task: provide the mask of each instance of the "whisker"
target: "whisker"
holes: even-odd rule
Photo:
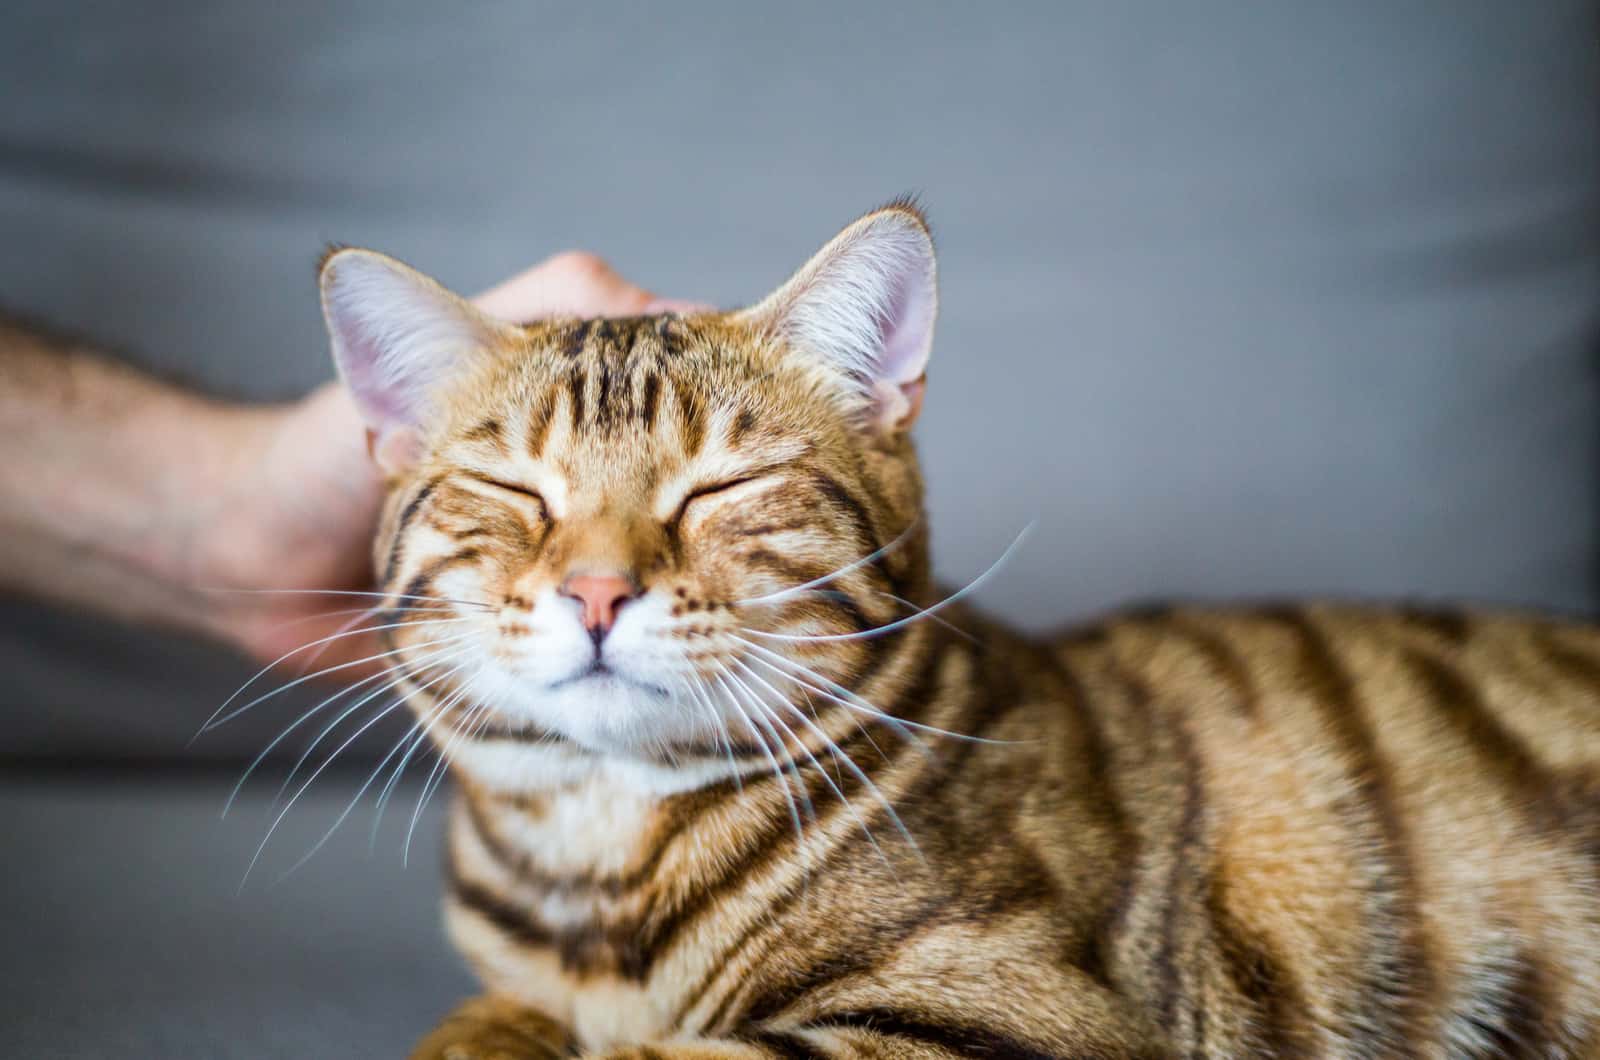
[[[450,723],[451,732],[440,748],[439,758],[424,784],[408,828],[403,853],[403,864],[408,861],[411,838],[425,806],[434,791],[442,784],[448,764],[450,751],[460,739],[464,738],[480,719],[486,720],[491,711],[487,702],[473,705],[464,716]]]
[[[916,730],[957,740],[996,745],[1011,745],[1027,741],[1002,740],[968,735],[897,717],[881,710],[848,689],[804,666],[777,653],[739,637],[734,637],[749,649],[769,658],[772,662],[752,656],[751,661],[774,671],[780,675],[846,707],[873,716],[894,727]],[[798,675],[775,666],[773,662],[800,671]],[[809,683],[803,677],[814,679],[824,687]]]
[[[738,791],[742,793],[743,789],[742,775],[743,770],[737,765],[733,751],[731,736],[723,720],[713,705],[704,695],[704,684],[701,679],[692,677],[688,686],[696,703],[704,709],[711,722],[714,739],[719,741]]]
[[[376,616],[386,609],[381,604],[363,608],[347,608],[313,613],[266,626],[266,632],[275,633],[297,626],[347,615]],[[427,608],[423,607],[409,606],[388,609],[399,613],[410,614],[438,613],[445,614],[455,613],[453,608],[445,606]]]
[[[426,743],[432,725],[465,700],[475,687],[475,681],[469,678],[461,687],[438,704],[434,710],[423,714],[396,746],[395,751],[409,740],[410,744],[381,793],[376,803],[374,818],[369,838],[369,850],[374,849],[378,833],[386,806],[409,762],[420,746]]]
[[[311,654],[298,662],[299,672],[304,673],[316,666],[333,642],[329,641],[318,648]],[[359,615],[342,625],[334,633],[342,635],[348,633],[363,622],[364,618]],[[364,613],[377,617],[382,617],[381,604],[377,608],[369,609]]]
[[[788,697],[741,661],[735,659],[735,665],[772,693],[777,703],[791,710],[805,726],[822,739],[836,762],[845,766],[878,801],[896,829],[921,859],[920,848],[893,805],[875,783],[823,729],[796,707]],[[841,800],[850,810],[866,836],[892,873],[894,868],[864,820],[840,788],[827,775],[812,755],[812,760]]]
[[[254,595],[309,595],[362,597],[386,600],[417,600],[448,603],[487,610],[496,610],[490,603],[433,595],[401,594],[376,591],[363,591],[316,589],[238,589],[213,587],[200,590],[206,592]]]
[[[442,717],[442,712],[437,712],[430,716],[417,721],[402,742],[409,739],[410,746],[397,764],[394,770],[376,802],[374,819],[369,837],[369,849],[375,848],[377,836],[386,807],[404,772],[417,751],[428,743],[429,730],[435,721]]]
[[[342,634],[350,631],[363,621],[362,615],[378,618],[384,618],[394,614],[404,614],[409,621],[414,615],[425,614],[453,615],[457,612],[452,607],[422,608],[413,606],[384,609],[381,604],[358,612],[357,617],[343,624],[336,632]],[[317,648],[312,654],[299,662],[299,668],[302,673],[314,667],[321,659],[333,642],[331,641]],[[371,628],[355,630],[356,633],[377,632]],[[432,619],[424,619],[420,621],[432,621]]]
[[[726,680],[727,674],[719,673],[714,676],[719,686],[728,697],[730,704],[748,729],[772,767],[774,777],[779,783],[787,803],[799,850],[804,860],[804,875],[808,882],[811,872],[810,848],[806,841],[799,811],[785,773],[768,744],[732,691]]]
[[[297,870],[307,862],[325,845],[359,803],[361,798],[382,771],[384,766],[401,745],[397,743],[394,749],[389,752],[358,790],[350,802],[316,843],[278,878],[279,882]],[[428,686],[424,685],[403,697],[385,709],[385,713],[409,701],[410,697]],[[460,663],[437,680],[443,680],[464,668],[468,663]]]
[[[218,722],[218,716],[235,700],[254,684],[271,673],[274,668],[295,655],[320,644],[327,644],[332,640],[358,636],[364,632],[378,632],[384,629],[401,629],[407,626],[424,626],[431,623],[443,624],[464,623],[464,621],[478,621],[473,618],[422,618],[417,621],[399,621],[368,629],[349,629],[343,632],[338,632],[302,645],[279,656],[257,671],[251,679],[238,687],[234,694],[222,701],[222,706],[211,711],[211,715],[200,728],[200,732],[189,738],[190,746],[203,734],[236,717],[244,711],[236,711]],[[292,684],[282,686],[286,689],[293,689],[294,685],[326,674],[330,674],[339,669],[362,665],[381,658],[386,658],[386,655],[371,655],[328,669],[323,669],[314,674],[308,674]]]
[[[821,675],[774,652],[735,636],[744,643],[749,652],[761,651],[777,662],[783,664],[782,668],[767,659],[749,656],[751,662],[761,665],[775,674],[796,683],[807,693],[814,692],[828,700],[847,707],[857,707],[858,705],[810,682],[810,679],[831,684]],[[841,694],[859,701],[858,710],[872,719],[889,725],[896,735],[912,744],[925,756],[931,757],[934,753],[905,721],[878,709],[862,698],[842,686],[837,686]],[[867,723],[860,723],[864,731]]]
[[[748,703],[756,709],[752,717],[772,737],[774,749],[783,748],[785,755],[784,768],[794,779],[799,789],[798,793],[801,804],[806,816],[815,825],[818,819],[813,801],[810,796],[809,785],[800,775],[800,767],[775,727],[767,719],[761,699],[745,681],[730,672],[724,672],[723,676],[748,697]],[[800,749],[809,755],[809,749],[802,744]]]
[[[346,739],[316,768],[277,815],[256,850],[240,883],[241,891],[275,831],[302,795],[342,752],[373,726],[415,694],[428,686],[424,685],[379,711]]]
[[[409,866],[409,852],[415,829],[421,817],[424,806],[435,787],[442,783],[448,766],[448,752],[462,731],[461,724],[451,724],[451,732],[439,747],[437,760],[422,784],[419,795],[408,824],[402,847],[402,866]],[[474,716],[482,707],[473,707],[468,716]]]
[[[980,642],[977,637],[955,625],[936,613],[927,611],[911,600],[889,592],[868,587],[866,591],[884,597],[916,612],[922,617],[926,617],[947,630],[975,644]],[[838,590],[826,589],[807,590],[807,595],[817,595],[843,600],[850,600],[850,594]]]
[[[402,851],[402,865],[406,867],[409,863],[409,851],[416,827],[431,796],[443,782],[449,759],[449,751],[479,716],[486,716],[490,706],[486,703],[475,706],[461,722],[452,726],[453,732],[441,748],[438,761],[425,782],[407,829]]]
[[[873,753],[881,760],[887,762],[888,756],[873,736],[871,725],[853,713],[846,716],[851,720],[856,732],[858,732],[872,749]],[[797,689],[805,700],[810,717],[816,718],[818,708],[811,697],[811,688],[796,681]],[[913,744],[919,752],[927,756],[932,754],[920,740],[916,740]]]
[[[782,727],[800,747],[813,766],[822,776],[839,801],[850,813],[866,838],[890,872],[894,874],[894,867],[873,834],[865,819],[801,738],[780,716],[770,710],[770,705],[762,704],[772,722]],[[735,665],[739,666],[746,674],[773,693],[778,703],[793,710],[792,704],[786,702],[780,692],[748,667],[737,661]],[[836,764],[840,762],[840,751],[830,738],[801,714],[801,720],[822,737]],[[880,792],[874,791],[876,795],[889,811],[893,812]],[[857,771],[858,777],[870,785],[865,776]],[[849,757],[845,754],[844,760],[849,763]]]
[[[913,520],[902,532],[886,545],[828,574],[815,578],[800,585],[759,596],[738,601],[738,606],[744,606],[775,602],[791,595],[803,592],[839,578],[875,561],[897,548],[907,540],[920,523],[920,518]]]
[[[455,647],[441,650],[424,659],[401,659],[396,668],[402,671],[393,681],[365,695],[358,701],[342,710],[307,746],[288,774],[274,799],[274,805],[279,800],[319,744],[342,723],[367,703],[420,674],[426,669],[442,662],[447,665],[455,659],[462,658],[470,653],[470,648]]]
[[[331,695],[303,714],[278,734],[252,761],[233,789],[223,808],[222,817],[226,817],[248,779],[275,747],[306,721],[338,699],[369,683],[383,679],[408,665],[405,660],[401,660]]]
[[[271,670],[277,663],[270,665],[248,681],[216,711],[191,741],[191,745],[198,736],[223,725],[262,702],[307,682],[333,673],[368,664],[403,653],[411,648],[406,645],[391,650],[328,667],[295,679],[260,696],[219,719],[222,710],[260,677]],[[463,618],[447,620],[428,620],[412,623],[398,623],[389,628],[437,623],[446,625],[475,620]],[[429,643],[433,645],[452,642],[474,636],[471,631],[455,637]]]
[[[745,627],[744,631],[764,638],[811,643],[849,641],[879,636],[895,631],[923,618],[930,617],[973,592],[1005,564],[1029,535],[1036,524],[1029,522],[993,564],[965,586],[938,602],[909,616],[871,629],[847,633],[818,635],[774,633]]]

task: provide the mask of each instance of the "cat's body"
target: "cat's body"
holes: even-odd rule
[[[397,611],[416,623],[390,632],[412,663],[413,700],[461,785],[449,828],[447,922],[490,994],[462,1008],[420,1046],[418,1056],[456,1060],[545,1055],[1124,1057],[1207,1056],[1590,1056],[1600,1043],[1600,630],[1555,620],[1333,606],[1150,612],[1036,643],[957,606],[934,615],[916,459],[904,430],[916,413],[932,320],[932,260],[919,216],[898,205],[859,221],[767,302],[745,313],[512,327],[482,318],[414,275],[362,252],[333,256],[323,276],[335,346],[395,483],[377,553]]]
[[[859,805],[885,861],[815,769],[803,772],[818,821],[805,829],[812,871],[798,851],[781,788],[768,778],[661,797],[636,770],[617,770],[535,799],[504,799],[469,780],[451,822],[449,926],[489,988],[550,1012],[589,1047],[691,1036],[756,1036],[782,1053],[803,1051],[780,1028],[840,1028],[801,1036],[824,1054],[876,1026],[918,1045],[957,1046],[982,1056],[1590,1056],[1600,1049],[1600,632],[1560,622],[1338,607],[1174,611],[1117,619],[1046,646],[1023,641],[965,614],[951,622],[982,637],[977,646],[929,622],[907,638],[861,695],[931,724],[1012,744],[877,738],[881,759],[860,734],[839,741],[891,800],[924,853],[920,861],[847,771],[832,778]]]

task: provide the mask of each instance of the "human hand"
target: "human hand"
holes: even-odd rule
[[[349,680],[380,671],[383,663],[369,617],[381,600],[375,593],[370,547],[385,486],[367,450],[365,427],[342,385],[330,382],[298,402],[277,408],[232,411],[214,432],[224,457],[214,463],[216,481],[186,534],[188,577],[206,601],[203,626],[267,663],[290,653],[320,667],[338,667],[337,676]],[[622,278],[601,258],[583,251],[556,255],[479,295],[473,302],[491,314],[519,323],[556,315],[599,317],[700,309],[699,304],[662,299]]]

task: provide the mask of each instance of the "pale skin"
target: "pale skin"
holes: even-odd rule
[[[297,402],[271,406],[227,404],[168,385],[0,315],[0,503],[0,588],[132,621],[157,624],[225,641],[264,662],[346,627],[354,609],[377,601],[331,593],[372,591],[369,549],[384,483],[367,450],[366,428],[340,384],[328,383]],[[689,303],[665,300],[628,281],[593,253],[560,253],[477,296],[477,306],[503,319],[520,323],[550,316],[618,316],[697,308]],[[360,660],[377,650],[370,634],[329,641],[321,665]]]

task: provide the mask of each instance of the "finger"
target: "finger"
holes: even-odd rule
[[[589,317],[640,314],[657,298],[652,293],[624,279],[602,259],[590,252],[572,251],[556,255],[477,296],[473,301],[480,309],[510,321],[523,322],[558,315]]]
[[[667,299],[657,298],[645,305],[642,312],[646,314],[673,313],[683,315],[716,312],[716,307],[708,303],[678,299]]]
[[[338,380],[322,385],[302,402],[292,426],[297,439],[315,439],[324,457],[314,465],[315,473],[324,481],[337,488],[347,503],[370,512],[374,522],[384,490],[382,477],[368,450],[368,429],[345,387]]]

